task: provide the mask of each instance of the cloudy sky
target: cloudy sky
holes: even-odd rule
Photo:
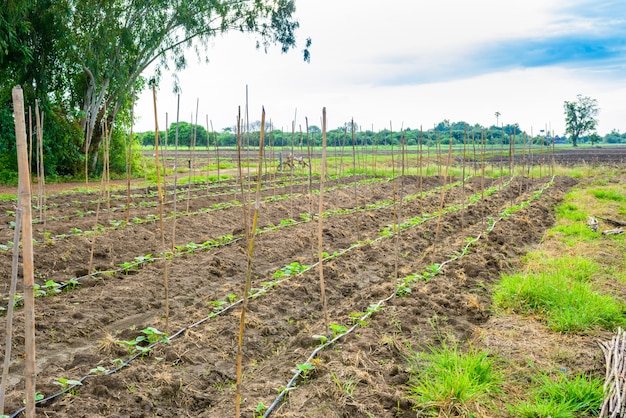
[[[327,107],[328,129],[336,128],[353,119],[363,129],[429,128],[445,119],[488,125],[496,124],[495,111],[500,113],[499,123],[517,123],[529,133],[549,127],[557,134],[564,134],[563,101],[575,100],[578,93],[597,99],[600,109],[598,131],[602,136],[614,129],[626,132],[626,2],[621,0],[410,0],[296,0],[299,28],[298,48],[282,55],[277,46],[266,53],[255,49],[254,38],[237,33],[217,38],[209,50],[209,64],[197,63],[193,52],[189,54],[190,67],[178,74],[182,90],[180,97],[180,120],[192,122],[198,105],[198,123],[206,126],[207,117],[216,131],[235,125],[238,105],[245,111],[247,86],[249,121],[260,120],[262,105],[276,129],[290,130],[295,119],[297,130],[304,129],[306,116],[310,125],[321,126],[322,107]],[[165,76],[157,92],[159,127],[164,128],[166,112],[170,123],[175,122],[177,97],[172,92],[172,80]],[[154,130],[152,92],[146,90],[135,107],[139,118],[135,131]],[[308,36],[312,38],[311,63],[303,62],[301,51]]]

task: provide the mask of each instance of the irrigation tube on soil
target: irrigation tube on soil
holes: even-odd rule
[[[493,230],[499,221],[507,217],[516,211],[522,209],[541,196],[546,189],[552,186],[555,176],[553,175],[550,181],[541,188],[534,192],[532,196],[527,200],[523,202],[514,210],[510,207],[501,212],[499,217],[490,222],[486,230],[481,233],[465,245],[461,253],[437,265],[439,274],[443,266],[459,259],[465,255],[472,244]],[[316,357],[319,352],[351,333],[375,312],[382,309],[382,305],[395,297],[397,293],[395,290],[391,295],[370,306],[367,311],[350,329],[319,346],[310,354],[305,363],[310,363],[311,360]],[[302,374],[302,370],[298,368],[287,384],[264,413],[263,418],[269,417],[273,411],[280,403],[286,394],[295,388],[295,383]]]
[[[115,368],[99,374],[89,374],[78,379],[75,384],[69,385],[59,392],[37,401],[35,405],[42,405],[78,388],[85,380],[102,375],[111,375],[117,373],[138,358],[149,352],[163,341],[155,341],[130,357]],[[319,346],[313,351],[307,360],[307,363],[312,359],[323,349],[349,334],[376,311],[380,310],[382,305],[396,296],[396,291],[391,295],[368,307],[367,312],[350,329]],[[181,328],[167,339],[173,340],[188,330],[196,327],[215,317],[223,314],[242,303],[242,298],[218,311],[212,313],[206,317],[192,324]],[[357,243],[324,258],[324,261],[331,260],[352,250],[391,237],[394,233],[382,236],[370,242]],[[299,369],[285,388],[267,411],[265,416],[269,416],[273,408],[278,405],[284,396],[293,386],[301,374]],[[292,277],[288,275],[281,279],[273,282],[250,295],[251,300],[266,293],[270,289],[279,283],[287,280]],[[408,228],[433,219],[436,214],[432,216],[421,218],[420,222],[404,224],[398,227]],[[535,192],[531,200],[535,199],[552,183],[553,179],[547,185]],[[317,266],[318,262],[304,269],[294,276],[297,276]],[[26,409],[22,408],[13,413],[10,417],[16,417]],[[449,262],[456,260],[458,256],[439,265],[442,266]],[[496,221],[489,225],[488,231],[494,228]],[[225,244],[230,244],[242,238],[238,238]],[[454,210],[447,210],[443,213],[454,212]],[[466,245],[467,249],[475,240]],[[513,178],[504,183],[509,184]],[[454,187],[450,184],[445,187]],[[520,208],[525,207],[521,204]]]

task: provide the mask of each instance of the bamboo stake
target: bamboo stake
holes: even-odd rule
[[[210,182],[210,160],[211,162],[210,151],[209,120],[208,113],[206,116],[206,130],[207,140],[206,138],[207,144],[206,143],[207,151],[207,161],[206,188],[207,196],[209,196]]]
[[[154,82],[152,85],[155,123],[155,162],[157,177],[157,187],[159,206],[159,219],[161,242],[163,261],[163,275],[164,291],[165,313],[165,322],[166,332],[169,331],[169,291],[167,265],[167,261],[165,241],[163,219],[164,215],[163,210],[163,197],[161,183],[159,161],[159,150],[158,146],[159,138],[159,132],[157,106],[156,89]]]
[[[418,193],[420,197],[419,200],[419,205],[420,215],[423,214],[423,205],[422,198],[421,194],[423,189],[423,173],[422,160],[423,132],[422,127],[420,124],[419,145],[419,160],[418,164],[419,170],[419,184]]]
[[[161,155],[162,166],[163,174],[162,182],[163,188],[163,200],[165,204],[167,197],[167,157],[166,159],[168,148],[168,144],[169,122],[169,116],[167,111],[165,114],[165,135],[163,147],[160,151]],[[173,194],[174,198],[176,197],[176,193]]]
[[[324,185],[326,169],[327,124],[326,113],[326,108],[324,107],[322,111],[322,155],[321,172],[319,196],[318,227],[318,259],[320,283],[321,297],[323,312],[323,318],[327,333],[330,334],[329,323],[329,318],[327,309],[327,305],[325,293],[324,275],[323,268],[323,239],[322,235],[323,227],[323,205]]]
[[[359,215],[359,204],[357,188],[356,160],[356,147],[355,140],[354,123],[353,118],[351,123],[352,129],[352,140],[353,162],[353,176],[354,190],[354,194],[356,213],[356,217],[355,222],[357,237],[357,241],[360,241]],[[343,156],[343,150],[342,153]]]
[[[263,107],[262,112],[262,120],[259,141],[259,155],[257,171],[256,196],[251,230],[249,232],[250,239],[249,240],[246,275],[244,289],[244,294],[242,300],[242,306],[238,339],[237,369],[236,384],[236,417],[240,417],[241,391],[242,366],[243,360],[243,339],[245,327],[245,315],[247,308],[251,285],[253,254],[254,256],[254,245],[258,215],[261,203],[261,196],[260,196],[262,172],[263,148],[265,120],[265,111]]]
[[[307,135],[307,148],[309,171],[308,192],[309,214],[311,220],[313,220],[313,195],[312,172],[312,166],[311,149],[308,120],[308,117],[305,117],[305,123]],[[315,236],[314,224],[312,221],[311,224],[312,228],[311,233],[311,249],[312,259],[316,259],[315,258],[314,235]]]
[[[194,124],[194,130],[192,138],[190,139],[189,150],[189,181],[187,191],[187,197],[186,208],[187,214],[189,217],[190,201],[192,181],[192,175],[194,170],[193,151],[195,147],[196,131],[198,112],[199,102],[199,98],[197,99],[196,114],[196,124]],[[192,115],[192,124],[193,122],[193,113]]]
[[[389,140],[391,148],[391,153],[393,188],[393,219],[394,231],[396,235],[396,245],[394,249],[394,280],[398,279],[398,242],[397,240],[399,232],[398,217],[398,190],[396,174],[395,169],[395,162],[393,140],[393,131],[391,121],[390,126]]]
[[[110,136],[111,132],[109,132],[108,125],[107,117],[105,116],[103,126],[103,131],[105,142],[105,155],[103,167],[103,173],[105,178],[106,184],[105,190],[107,206],[107,213],[110,214],[110,208],[111,210],[110,201]],[[107,111],[105,105],[105,115]]]
[[[23,214],[22,252],[24,289],[25,341],[25,392],[26,403],[25,414],[27,418],[35,418],[35,382],[36,378],[35,359],[35,316],[34,281],[31,199],[30,178],[28,165],[27,142],[25,125],[23,92],[20,86],[15,86],[12,91],[12,95],[14,107],[14,118],[16,137],[16,145],[18,160],[19,184],[19,196],[18,203]]]
[[[447,182],[452,151],[452,132],[450,132],[449,144],[449,148],[447,161],[444,175],[440,206],[439,210],[439,214],[437,219],[437,223],[435,237],[435,242],[437,239],[440,231],[441,221],[443,209],[445,198],[445,193]]]
[[[290,171],[290,191],[289,204],[290,202],[289,218],[293,220],[293,189],[295,165],[294,148],[295,123],[295,122],[296,121],[292,122],[291,146],[291,153],[292,157]]]
[[[29,158],[28,162],[29,166],[29,171],[33,170],[32,169],[32,165],[33,143],[33,124],[31,111],[31,107],[30,104],[28,108],[29,130],[28,134],[29,133],[28,137],[29,141]]]
[[[43,159],[43,124],[42,115],[40,112],[38,99],[36,101],[35,112],[38,143],[38,191],[39,213],[39,219],[44,221],[43,230],[45,235],[46,230],[45,209],[45,197],[44,193],[45,187],[45,175]]]
[[[174,252],[175,246],[176,225],[177,221],[177,208],[178,192],[177,188],[178,168],[177,164],[178,158],[178,149],[179,119],[180,99],[180,95],[177,95],[177,108],[176,123],[175,136],[174,169],[174,182],[173,189],[174,193],[173,206],[172,238],[171,239],[171,251]]]
[[[22,219],[22,208],[18,203],[16,210],[16,214],[14,231],[12,265],[12,272],[9,295],[8,299],[5,347],[5,354],[3,366],[2,377],[0,385],[0,415],[4,413],[4,398],[8,377],[8,371],[10,366],[11,352],[12,346],[14,305],[18,276],[19,248]],[[18,196],[20,192],[18,188]]]
[[[126,211],[126,222],[128,223],[130,220],[131,189],[131,175],[132,153],[133,138],[134,116],[134,100],[131,106],[130,132],[126,152],[126,172],[127,188]]]

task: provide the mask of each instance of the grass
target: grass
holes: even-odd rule
[[[17,194],[0,194],[0,201],[8,201],[17,200],[18,196]]]
[[[581,277],[574,267],[561,270],[548,271],[536,273],[519,273],[511,275],[505,275],[495,289],[493,297],[495,305],[502,309],[529,316],[535,316],[544,322],[553,330],[559,332],[582,332],[598,326],[607,329],[625,325],[626,306],[611,296],[600,294],[592,288],[591,284],[580,280]]]
[[[494,394],[501,392],[502,377],[493,360],[486,351],[476,351],[471,349],[467,352],[462,352],[457,345],[449,346],[445,344],[440,348],[431,348],[431,353],[414,353],[409,360],[411,377],[409,381],[410,391],[409,398],[414,400],[418,405],[419,410],[427,416],[474,416],[470,413],[478,403],[486,401]]]
[[[573,418],[583,416],[597,416],[603,400],[603,380],[582,375],[568,376],[562,373],[553,377],[543,374],[535,379],[529,391],[531,395],[530,399],[508,407],[512,416],[523,418]]]

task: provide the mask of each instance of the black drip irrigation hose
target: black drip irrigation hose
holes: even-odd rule
[[[338,335],[316,348],[309,356],[306,361],[308,364],[320,351],[336,342],[351,333],[357,328],[386,302],[390,301],[397,295],[397,291],[386,298],[381,300],[375,304],[370,306],[365,314],[349,329],[343,333]],[[463,257],[471,246],[482,237],[490,232],[494,229],[496,224],[506,216],[506,210],[500,213],[499,218],[491,223],[486,230],[482,232],[470,242],[465,245],[461,253],[437,265],[440,272],[442,267]],[[298,368],[290,380],[267,409],[262,418],[268,418],[287,393],[295,388],[294,385],[298,379],[302,374],[302,370]],[[536,191],[527,202],[528,204],[537,198],[548,188],[553,184],[554,175],[551,180],[541,188]]]
[[[113,274],[126,271],[135,267],[162,260],[162,256],[145,261],[138,261],[113,270],[96,271],[90,275],[88,274],[73,279],[74,282],[60,282],[54,290],[61,291],[71,285],[75,285],[83,279],[96,276]],[[301,221],[293,221],[286,224],[281,224],[259,231],[260,234],[266,233],[275,229],[303,224],[315,219],[317,215],[313,215],[311,218]],[[441,189],[441,186],[417,195],[404,196],[407,201],[416,197],[425,196]],[[241,235],[227,242],[221,243],[218,247],[230,245],[243,239]],[[370,210],[365,208],[357,207],[346,213],[350,213]],[[20,297],[14,301],[14,306],[20,306],[23,301],[23,297]],[[176,252],[175,256],[186,254],[194,250]],[[355,246],[352,246],[347,249],[342,250],[338,253],[342,254],[347,251],[351,250]],[[459,182],[445,186],[451,188]],[[378,210],[386,206],[375,207],[374,210]],[[324,260],[326,260],[334,257],[329,257]],[[7,306],[4,310],[8,308]]]
[[[90,378],[115,374],[127,366],[136,359],[145,355],[163,341],[155,341],[144,348],[144,350],[133,355],[114,369],[105,372],[101,374],[92,374],[86,375],[78,379],[77,383],[68,386],[62,390],[39,401],[35,402],[35,406],[41,406],[81,386],[84,381]],[[307,360],[309,362],[322,350],[352,332],[375,312],[379,309],[381,305],[390,300],[396,296],[396,291],[388,297],[369,307],[367,312],[347,331],[338,335],[316,348],[311,354]],[[243,303],[243,298],[221,309],[190,325],[183,327],[171,336],[168,337],[168,341],[173,340],[188,330],[196,327],[215,317],[223,314]],[[252,299],[264,294],[273,287],[293,277],[299,276],[320,264],[315,263],[294,275],[286,275],[281,280],[273,282],[270,286],[265,286],[249,296]],[[299,370],[296,373],[267,410],[263,417],[267,417],[291,388],[303,371]],[[355,244],[328,257],[324,258],[323,262],[335,258],[340,255],[366,244]],[[25,411],[25,406],[11,414],[9,418],[15,418],[21,413]],[[243,238],[238,238],[224,245],[229,245]],[[423,221],[427,221],[435,218],[427,218]],[[468,243],[466,247],[468,247],[473,243]],[[80,277],[83,278],[89,277],[89,275]],[[496,225],[494,221],[491,228]],[[113,271],[115,272],[124,270],[123,269]],[[108,272],[96,272],[102,274]]]
[[[394,179],[392,178],[385,178],[383,179],[376,177],[345,184],[341,184],[331,187],[326,190],[333,190],[351,187],[355,185],[367,184],[371,184],[379,182],[388,182]],[[243,204],[240,202],[224,202],[228,206],[223,206],[207,208],[209,210],[202,210],[187,213],[187,215],[198,215],[231,208],[232,207],[239,207]],[[263,199],[266,201],[278,201],[285,200],[289,198],[304,196],[304,193],[296,193],[291,195],[271,196],[267,196]],[[52,240],[58,240],[67,238],[73,236],[80,235],[77,233],[70,233],[68,234],[63,234],[53,237]],[[139,223],[144,224],[156,222],[158,218],[145,218]],[[119,229],[118,227],[114,226],[108,228],[114,230]],[[165,219],[172,219],[175,217],[170,215]],[[267,187],[262,190],[268,190],[272,187]],[[135,222],[128,222],[128,224],[135,224]],[[41,243],[46,241],[33,241]],[[8,245],[7,250],[11,247]],[[97,233],[97,231],[93,231],[93,233]],[[197,198],[204,197],[205,196],[201,196]],[[3,229],[1,226],[0,230]],[[107,229],[107,227],[102,227]]]

